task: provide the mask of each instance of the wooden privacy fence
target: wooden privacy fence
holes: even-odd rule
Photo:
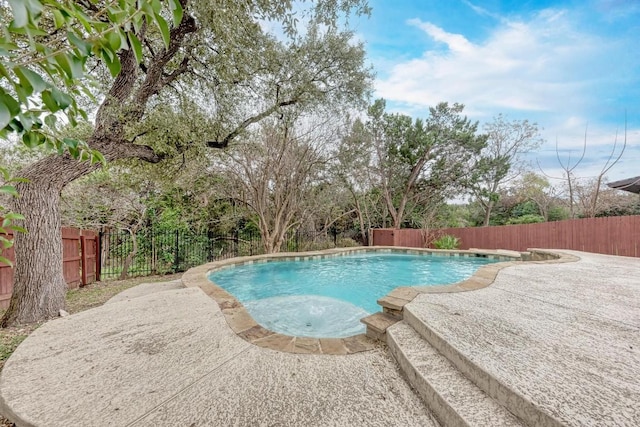
[[[99,280],[99,235],[93,231],[66,227],[61,229],[63,244],[63,267],[64,277],[69,289],[73,289]],[[8,307],[13,288],[13,269],[0,261],[0,308]],[[14,262],[15,255],[13,247],[1,252],[2,256]]]
[[[451,228],[430,230],[402,229],[373,229],[373,245],[417,247],[428,247],[433,240],[443,235],[452,235],[460,238],[460,249],[478,248],[487,249],[505,249],[523,251],[530,248],[567,249],[614,255],[640,257],[640,216],[625,216],[621,217],[611,217],[580,219],[532,224],[485,227]]]

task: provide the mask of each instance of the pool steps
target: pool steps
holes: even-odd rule
[[[422,340],[421,342],[405,341],[395,333],[392,327],[386,330],[387,345],[392,349],[393,345],[408,351],[426,352],[433,349],[449,361],[451,368],[471,382],[475,387],[486,395],[494,402],[512,414],[516,415],[523,425],[545,427],[560,427],[564,425],[539,408],[534,403],[503,383],[486,371],[469,357],[450,344],[425,322],[415,315],[410,305],[405,307],[403,311],[404,319],[402,323],[413,330]],[[479,423],[469,424],[478,426],[503,424],[486,424],[481,421]],[[421,364],[414,365],[411,369],[420,369]],[[407,377],[411,379],[410,374],[401,366]],[[396,352],[390,351],[399,360]],[[413,387],[419,388],[410,381]]]
[[[375,340],[386,342],[386,330],[391,326],[401,320],[401,319],[386,313],[381,312],[377,312],[360,320],[366,325],[366,336]]]
[[[402,319],[402,313],[403,307],[415,298],[420,292],[414,288],[410,287],[399,287],[394,289],[385,296],[377,300],[378,305],[382,307],[384,313],[388,314],[398,319]]]
[[[486,394],[457,369],[452,363],[425,340],[407,322],[401,321],[388,328],[386,335],[389,348],[412,387],[417,391],[438,420],[444,426],[524,426],[525,424]]]
[[[471,381],[446,357],[435,348],[419,331],[426,333],[424,324],[405,307],[419,293],[411,288],[398,288],[377,301],[384,310],[360,320],[367,326],[366,335],[370,338],[385,342],[410,384],[419,394],[443,426],[522,426],[527,425],[517,418]]]
[[[406,306],[420,293],[455,292],[475,290],[488,286],[495,278],[499,270],[514,263],[503,263],[493,266],[486,266],[471,279],[459,284],[428,288],[397,288],[377,302],[384,310],[361,320],[367,327],[366,336],[385,342],[411,385],[420,395],[442,424],[448,426],[533,426],[556,427],[563,426],[560,422],[543,411],[532,402],[496,379],[451,345],[411,311],[411,306]],[[537,250],[521,253],[523,262],[567,262],[571,257]]]
[[[361,322],[366,325],[366,335],[370,338],[383,342],[387,341],[385,333],[386,329],[403,318],[403,307],[420,293],[412,287],[398,287],[385,296],[377,300],[378,305],[382,307],[383,311],[375,313],[362,319]]]

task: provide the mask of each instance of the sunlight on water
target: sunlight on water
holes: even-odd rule
[[[365,327],[359,320],[368,315],[367,311],[350,303],[334,298],[312,295],[302,295],[298,296],[272,297],[244,303],[245,307],[259,324],[273,331],[288,335],[320,338],[327,337],[346,337],[365,332]]]

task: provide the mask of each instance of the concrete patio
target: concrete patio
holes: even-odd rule
[[[345,355],[297,354],[280,352],[250,344],[231,330],[217,304],[198,288],[181,288],[178,282],[134,288],[101,307],[49,322],[35,331],[8,360],[0,378],[0,410],[20,426],[162,426],[247,425],[338,426],[439,425],[430,409],[405,380],[386,346],[378,345],[369,351]],[[493,285],[476,291],[442,294],[422,294],[405,307],[405,319],[418,333],[423,324],[432,332],[561,425],[640,425],[640,259],[570,252],[583,259],[575,263],[518,265],[501,270]],[[475,405],[468,394],[468,405]]]
[[[469,408],[468,396],[478,388],[518,417],[525,425],[546,426],[640,426],[640,259],[564,251],[580,257],[580,261],[560,264],[521,264],[502,270],[491,286],[470,292],[421,294],[404,307],[404,321],[390,329],[392,353],[404,352],[411,363],[424,372],[424,364],[433,366],[433,360],[424,360],[424,355],[436,350],[450,362],[451,368],[439,366],[439,372],[452,371],[441,388],[451,394],[452,377],[459,370],[474,386],[462,385],[458,396],[451,396]],[[487,419],[487,412],[497,412],[489,407],[473,413],[466,409],[469,419]],[[438,379],[433,379],[432,386],[439,387]],[[407,365],[405,361],[401,364],[406,371]]]
[[[136,287],[129,291],[134,298],[121,298],[116,302],[47,323],[38,329],[22,343],[4,367],[0,380],[1,412],[19,426],[232,426],[260,425],[279,426],[357,425],[387,426],[394,424],[431,426],[437,425],[420,399],[403,380],[394,361],[380,345],[371,351],[342,356],[312,355],[284,353],[258,347],[237,336],[227,325],[218,305],[199,289],[162,290],[172,286],[158,286],[161,291],[141,296]],[[157,287],[146,285],[147,292]]]

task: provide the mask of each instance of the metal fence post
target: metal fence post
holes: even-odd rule
[[[151,270],[152,274],[157,274],[157,250],[156,233],[154,229],[152,223],[149,230],[150,242],[150,246],[151,266]]]
[[[177,229],[175,232],[175,251],[174,264],[173,268],[174,272],[178,271],[179,259],[179,232]]]
[[[96,261],[95,259],[96,265],[95,267],[96,271],[96,281],[101,281],[102,265],[102,246],[104,234],[101,229],[98,233],[96,244]]]
[[[234,229],[233,237],[234,247],[234,253],[236,257],[239,256],[239,235],[237,227],[236,229]]]
[[[213,243],[213,232],[209,229],[207,232],[207,262],[211,262],[215,259]]]

